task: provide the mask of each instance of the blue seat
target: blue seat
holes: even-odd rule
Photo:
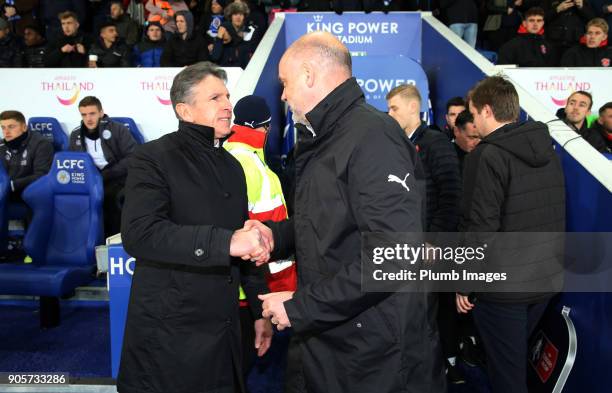
[[[139,144],[144,144],[145,140],[144,137],[133,119],[129,117],[111,117],[110,119],[115,122],[120,123],[126,126],[130,131],[135,140]]]
[[[103,243],[103,224],[102,207],[104,191],[101,176],[88,153],[60,152],[55,155],[50,172],[33,183],[23,192],[22,197],[32,210],[33,216],[23,241],[24,248],[34,261],[30,264],[0,264],[0,294],[11,295],[29,295],[41,297],[41,325],[48,327],[59,324],[59,298],[71,294],[75,288],[91,281],[95,270],[95,246]],[[42,310],[45,303],[52,311]]]
[[[68,151],[69,143],[68,137],[57,119],[53,117],[31,117],[29,120],[29,129],[40,133],[48,138],[53,144],[55,151]]]

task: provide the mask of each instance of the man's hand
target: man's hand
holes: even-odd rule
[[[243,229],[248,230],[255,228],[260,232],[262,239],[264,245],[268,251],[268,254],[274,250],[274,241],[273,234],[270,228],[265,225],[257,220],[247,220],[244,225]],[[256,266],[260,266],[263,264],[268,262],[270,260],[265,260],[254,258],[250,255],[246,255],[241,258],[247,260],[256,260]]]
[[[261,235],[258,229],[253,228],[248,230],[244,229],[236,230],[232,236],[230,244],[230,255],[236,257],[241,257],[248,256],[253,259],[258,260],[265,260],[269,259],[269,252],[265,246]]]
[[[257,353],[259,357],[262,357],[267,351],[270,348],[273,334],[272,323],[267,319],[261,318],[256,320],[254,324],[255,332],[255,348],[258,350]]]
[[[574,2],[576,6],[578,9],[582,9],[583,7],[583,0],[574,0]]]
[[[70,53],[74,51],[75,49],[75,47],[69,44],[65,44],[61,49],[61,52],[66,53]]]
[[[223,42],[225,44],[229,44],[227,43],[231,42],[231,36],[227,30],[222,26],[218,28],[218,38],[220,38]]]
[[[280,332],[286,328],[291,326],[291,325],[284,306],[285,301],[292,299],[294,291],[286,291],[284,292],[276,292],[263,295],[258,295],[259,299],[263,301],[262,308],[263,306],[263,311],[262,316],[265,318],[270,318],[270,320],[277,328]]]
[[[558,5],[556,10],[558,14],[559,13],[562,12],[574,6],[574,4],[573,0],[568,0],[564,1]]]
[[[78,53],[83,54],[85,54],[86,51],[84,45],[79,43],[79,44],[76,45],[76,49]]]
[[[468,313],[475,306],[468,300],[468,296],[462,295],[458,293],[456,293],[456,306],[458,313]]]

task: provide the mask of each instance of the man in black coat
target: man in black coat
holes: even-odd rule
[[[19,38],[11,32],[7,21],[0,17],[0,67],[5,67],[9,68],[16,67],[22,67],[24,54],[23,44]]]
[[[279,64],[279,78],[283,86],[282,99],[288,102],[298,127],[298,140],[295,158],[296,176],[295,211],[293,220],[270,224],[274,232],[256,223],[264,235],[273,237],[276,250],[280,253],[295,249],[298,272],[298,288],[296,292],[278,292],[262,296],[264,313],[280,329],[291,326],[300,343],[305,384],[309,393],[336,392],[422,392],[445,391],[441,354],[434,350],[437,333],[428,328],[426,293],[368,292],[361,289],[362,271],[361,253],[362,235],[366,232],[420,232],[422,228],[422,190],[424,177],[418,162],[416,150],[393,119],[365,103],[364,95],[352,74],[350,55],[347,48],[331,33],[316,32],[301,37],[286,51]]]
[[[194,30],[193,15],[188,11],[178,11],[175,16],[177,31],[167,42],[162,53],[161,62],[161,67],[182,67],[202,61],[206,61],[210,58],[207,44],[204,38]]]
[[[470,112],[466,109],[457,116],[455,120],[454,135],[453,144],[459,160],[460,176],[463,172],[463,165],[465,157],[467,154],[474,150],[474,149],[480,141],[480,137],[474,123],[474,119]]]
[[[568,49],[579,42],[585,31],[585,25],[596,16],[588,0],[547,0],[543,2],[546,13],[546,36],[548,40],[555,48],[556,59],[557,65],[562,54]]]
[[[598,151],[602,151],[605,146],[604,142],[598,133],[588,127],[587,117],[591,112],[593,101],[592,95],[588,92],[584,91],[576,91],[569,96],[566,103],[566,107],[562,108],[557,111],[557,116],[567,124],[570,128],[581,136]]]
[[[461,182],[457,156],[450,141],[443,133],[430,129],[420,119],[421,100],[420,94],[416,86],[407,84],[398,86],[390,91],[386,97],[390,116],[394,118],[414,145],[425,170],[426,182],[426,213],[425,232],[456,232],[459,216],[459,203],[461,195]],[[459,348],[455,336],[457,324],[451,318],[456,315],[454,308],[454,297],[447,294],[439,295],[439,310],[434,300],[439,294],[432,294],[432,307],[430,311],[431,317],[444,320],[445,324],[439,326],[442,348],[447,362],[447,377],[451,383],[461,383],[465,381],[459,371],[454,365]]]
[[[70,11],[60,13],[58,17],[61,22],[61,25],[63,34],[59,37],[50,41],[46,54],[45,61],[45,67],[71,68],[84,67],[87,65],[87,53],[91,42],[90,38],[79,31],[79,22],[76,14]]]
[[[51,142],[39,133],[33,131],[29,131],[25,118],[21,112],[9,110],[0,113],[0,123],[3,134],[3,139],[0,143],[0,157],[4,158],[2,162],[10,179],[10,200],[14,202],[22,202],[21,195],[24,189],[34,181],[48,173],[53,159],[54,150]]]
[[[93,43],[89,51],[89,68],[104,67],[131,67],[131,57],[130,48],[119,38],[116,26],[113,21],[106,21],[101,24],[97,42]]]
[[[464,193],[462,201],[462,215],[459,228],[461,232],[542,232],[536,236],[532,233],[526,234],[507,254],[510,258],[490,261],[486,263],[509,263],[497,266],[515,272],[519,283],[547,283],[551,277],[558,277],[561,268],[556,259],[560,251],[547,242],[558,238],[557,234],[565,231],[565,192],[563,172],[546,125],[538,122],[517,123],[520,109],[518,95],[513,85],[501,77],[488,77],[476,85],[470,93],[469,107],[482,140],[465,159],[464,174]],[[527,341],[553,294],[552,287],[542,285],[537,288],[543,292],[485,292],[476,294],[478,299],[474,304],[466,294],[456,294],[457,311],[464,313],[473,310],[475,322],[486,350],[489,378],[494,392],[527,393]],[[491,285],[492,290],[499,288]]]
[[[612,101],[603,105],[599,110],[599,116],[596,122],[592,126],[590,130],[594,139],[596,135],[602,141],[592,145],[601,152],[608,153],[612,153]]]
[[[612,63],[612,48],[608,46],[608,35],[609,27],[605,20],[601,18],[596,18],[588,22],[584,37],[581,38],[580,43],[567,50],[563,55],[561,59],[561,66],[566,67],[611,67]]]
[[[516,37],[504,44],[499,51],[498,64],[515,64],[521,67],[549,67],[556,66],[555,61],[558,57],[553,53],[554,49],[544,36],[545,11],[540,7],[531,7],[523,16],[523,21]]]
[[[451,143],[443,133],[430,129],[420,119],[421,98],[418,89],[413,85],[399,85],[389,92],[386,98],[390,116],[396,120],[415,147],[425,170],[427,190],[426,199],[426,232],[452,232],[456,231],[459,218],[459,203],[461,195],[461,183],[457,157]]]
[[[122,124],[110,121],[103,111],[101,102],[95,97],[89,96],[82,99],[79,103],[79,110],[82,120],[81,125],[73,130],[70,135],[69,150],[74,151],[81,151],[89,153],[103,178],[104,190],[104,208],[105,236],[111,236],[119,232],[121,219],[122,196],[127,174],[127,160],[136,147],[136,143],[127,127]]]
[[[130,17],[130,15],[126,14],[123,8],[122,1],[116,1],[110,1],[110,17],[116,26],[119,38],[122,39],[130,48],[140,41],[140,28],[138,23]]]
[[[42,37],[42,32],[37,25],[29,25],[24,28],[24,41],[25,45],[24,56],[24,66],[31,68],[40,68],[44,67],[44,61],[47,49],[47,41]]]
[[[246,256],[261,261],[267,260],[271,246],[263,244],[258,230],[240,230],[248,218],[246,183],[242,166],[220,145],[230,132],[232,110],[225,82],[227,73],[207,61],[185,68],[175,77],[170,94],[175,112],[180,121],[178,130],[140,147],[130,160],[122,228],[122,239],[126,251],[136,259],[117,386],[120,393],[217,392],[245,392],[241,363],[239,301],[239,285],[243,287],[255,321],[255,345],[262,356],[271,344],[272,327],[268,320],[261,318],[262,308],[256,295],[267,292],[263,271],[235,257]]]

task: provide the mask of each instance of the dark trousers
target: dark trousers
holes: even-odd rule
[[[440,293],[439,296],[438,322],[438,326],[444,359],[458,356],[459,352],[459,345],[463,338],[471,336],[478,336],[473,321],[473,316],[471,313],[465,314],[458,314],[456,307],[456,298],[455,293]]]
[[[528,339],[545,311],[548,301],[531,304],[513,304],[497,303],[479,300],[473,309],[474,319],[486,352],[488,373],[493,393],[528,393],[527,383]]]
[[[306,393],[307,391],[302,366],[302,352],[300,339],[295,334],[290,339],[287,357],[287,364],[285,378],[285,393]]]
[[[241,334],[242,348],[242,353],[243,357],[242,362],[243,377],[246,385],[248,375],[253,365],[256,354],[256,350],[254,346],[255,340],[254,319],[248,306],[246,307],[240,307]]]
[[[124,194],[123,190],[125,185],[125,178],[118,178],[104,181],[104,202],[103,206],[104,212],[104,232],[105,238],[112,236],[120,232],[121,220],[121,214],[124,198]]]

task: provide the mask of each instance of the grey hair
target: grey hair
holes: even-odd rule
[[[192,104],[193,100],[193,87],[203,80],[208,76],[212,76],[222,80],[225,83],[227,83],[227,76],[226,71],[211,62],[206,61],[191,65],[185,68],[174,77],[170,92],[170,97],[176,117],[180,119],[176,109],[177,104],[182,103]]]

